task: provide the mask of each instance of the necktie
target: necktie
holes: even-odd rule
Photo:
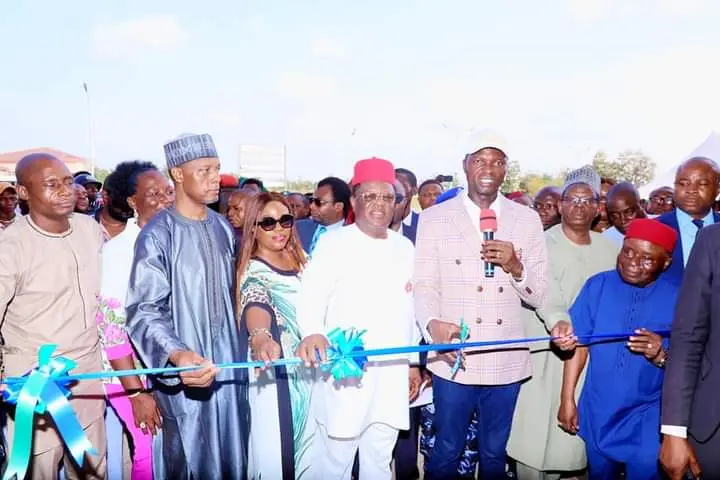
[[[308,253],[312,254],[312,253],[316,246],[317,242],[321,235],[325,233],[327,231],[327,227],[320,225],[315,231],[312,238],[310,246],[310,250]]]
[[[704,226],[704,224],[703,220],[695,219],[691,221],[698,229],[696,233],[696,239],[699,234],[701,230]]]

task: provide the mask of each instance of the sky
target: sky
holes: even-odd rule
[[[420,178],[461,171],[461,160],[476,133],[489,128],[507,138],[509,156],[519,162],[524,172],[551,172],[588,163],[599,148],[614,154],[626,148],[643,149],[659,164],[658,173],[680,161],[713,130],[720,130],[720,32],[717,28],[720,2],[709,0],[516,0],[511,2],[476,0],[342,0],[132,1],[41,1],[0,3],[0,152],[47,146],[89,158],[93,149],[98,167],[109,168],[123,160],[144,159],[163,164],[163,143],[185,132],[207,132],[214,136],[225,171],[236,171],[240,144],[267,145],[286,149],[288,179],[316,180],[330,174],[349,178],[354,161],[376,155],[415,171]],[[90,110],[82,82],[88,85]]]

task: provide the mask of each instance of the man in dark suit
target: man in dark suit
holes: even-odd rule
[[[311,254],[319,238],[327,232],[344,225],[350,209],[350,200],[351,192],[346,182],[336,177],[327,177],[319,182],[313,196],[310,201],[310,219],[306,219],[296,222],[296,230],[303,248],[307,254]]]
[[[682,282],[685,268],[687,263],[697,235],[702,228],[720,222],[720,215],[714,212],[712,208],[718,192],[718,166],[714,161],[703,157],[694,157],[682,163],[676,172],[674,197],[676,208],[656,219],[675,229],[680,236],[673,253],[671,266],[664,274],[678,284]]]
[[[418,184],[417,177],[413,172],[408,169],[402,168],[395,169],[396,179],[402,183],[406,192],[407,200],[405,207],[405,211],[402,217],[403,225],[408,227],[409,231],[416,231],[419,219],[419,214],[412,210],[412,200],[418,192]]]
[[[660,462],[673,480],[683,478],[690,466],[697,478],[701,469],[704,478],[713,479],[720,478],[720,365],[720,328],[713,323],[720,322],[720,292],[714,283],[720,276],[720,225],[713,225],[703,229],[695,243],[687,265],[687,269],[677,303],[670,338],[670,352],[665,373],[662,400],[661,432],[664,436],[660,454]]]

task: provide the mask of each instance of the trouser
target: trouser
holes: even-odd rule
[[[520,462],[516,462],[515,465],[518,480],[558,480],[562,477],[560,473],[553,472],[553,473],[537,470]]]
[[[79,470],[71,457],[66,453],[65,446],[61,443],[54,447],[38,454],[33,454],[31,458],[27,478],[46,480],[57,479],[60,468],[60,463],[63,462],[64,468],[64,477],[69,480],[81,479],[86,480],[106,479],[107,475],[106,452],[106,443],[104,423],[102,416],[89,424],[84,430],[89,441],[97,453],[96,456],[86,454],[83,468]],[[8,425],[8,438],[13,438],[14,422],[10,421]],[[12,445],[10,445],[9,454],[12,455]]]
[[[456,479],[459,461],[465,447],[466,432],[474,412],[477,416],[478,429],[477,434],[479,476],[485,480],[497,480],[506,478],[506,448],[512,423],[513,415],[520,388],[520,382],[507,385],[493,386],[465,385],[434,376],[433,381],[433,395],[435,410],[434,423],[436,435],[426,474],[428,480]]]
[[[691,434],[688,437],[691,444],[695,452],[702,471],[702,477],[708,479],[720,478],[720,429],[718,429],[709,439],[701,443],[694,439]]]
[[[395,478],[399,480],[413,480],[419,478],[419,472],[417,464],[418,460],[418,450],[420,417],[421,407],[409,408],[410,418],[410,425],[409,430],[400,430],[393,455],[395,471]],[[359,478],[359,460],[356,455],[352,471],[352,478]]]
[[[106,384],[105,388],[107,396],[113,408],[131,436],[133,444],[132,469],[131,476],[132,480],[152,480],[152,443],[153,439],[152,435],[143,433],[141,429],[136,426],[132,408],[132,404],[123,387],[121,384]]]
[[[393,448],[397,440],[398,430],[385,424],[375,423],[368,427],[357,437],[347,439],[331,438],[324,427],[319,430],[324,442],[324,452],[322,460],[322,478],[326,480],[350,480],[353,464],[357,452],[359,461],[359,480],[390,480],[392,476],[391,465]]]
[[[419,431],[421,406],[409,409],[410,419],[409,430],[403,430],[399,432],[398,437],[393,456],[394,457],[395,477],[399,480],[411,480],[419,478],[418,461],[418,453]]]
[[[626,480],[657,480],[661,479],[658,461],[658,449],[644,449],[639,451],[633,456],[632,461],[624,463]],[[615,461],[605,456],[601,453],[590,447],[586,447],[588,467],[588,476],[589,480],[616,480],[622,477],[623,464]]]

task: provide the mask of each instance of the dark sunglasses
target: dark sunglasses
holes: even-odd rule
[[[312,197],[308,200],[312,203],[317,207],[319,208],[327,204],[333,203],[331,201],[325,200],[316,197]]]
[[[255,224],[267,232],[271,231],[275,229],[278,222],[283,229],[289,229],[293,227],[294,223],[294,216],[290,214],[286,214],[277,219],[270,217],[265,217],[260,220]]]

